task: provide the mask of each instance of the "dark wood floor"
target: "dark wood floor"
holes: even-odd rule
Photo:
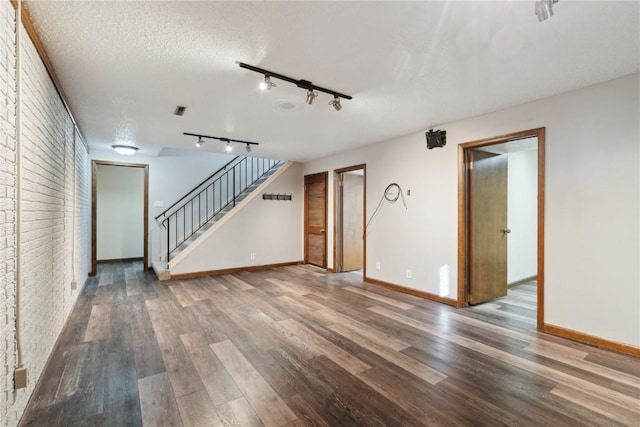
[[[84,289],[22,423],[40,426],[109,425],[184,426],[304,426],[532,425],[549,426],[584,425],[640,425],[640,360],[535,332],[535,282],[510,290],[510,296],[464,311],[363,283],[357,274],[330,275],[311,267],[301,266],[180,281],[158,282],[152,274],[141,272],[139,264],[105,264]]]

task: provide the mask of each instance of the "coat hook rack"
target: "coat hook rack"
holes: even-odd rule
[[[288,201],[292,201],[292,194],[280,194],[266,193],[262,195],[263,200],[274,200],[283,201],[281,200]]]

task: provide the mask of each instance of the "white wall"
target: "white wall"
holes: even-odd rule
[[[370,224],[367,231],[366,264],[366,273],[368,277],[454,299],[457,292],[456,256],[457,251],[457,148],[450,142],[442,149],[427,150],[424,132],[346,152],[305,164],[304,175],[366,163],[366,216],[368,221],[383,195],[385,188],[391,183],[400,184],[404,194],[407,210],[400,200],[393,204],[385,202],[380,212]],[[328,265],[333,268],[333,231],[328,236]],[[329,173],[329,207],[334,205],[333,174]],[[330,208],[328,229],[334,231],[334,211]],[[406,269],[412,270],[412,279],[406,278]],[[381,268],[377,271],[374,266],[379,260]],[[407,196],[408,189],[412,195]]]
[[[424,131],[310,162],[304,165],[304,175],[363,163],[367,164],[367,217],[372,213],[386,185],[396,181],[406,190],[411,188],[407,211],[398,203],[384,207],[367,236],[367,276],[455,299],[457,284],[457,144],[533,128],[546,127],[545,262],[545,323],[622,343],[640,346],[639,226],[640,164],[640,108],[639,103],[640,75],[629,76],[490,114],[434,127],[447,130],[447,145],[442,149],[426,150]],[[333,206],[333,183],[330,182],[329,206]],[[329,263],[331,263],[333,243],[329,234]],[[407,279],[404,272],[412,268],[413,279]],[[375,261],[381,261],[381,270],[375,270]],[[333,229],[333,213],[329,219],[329,229]]]
[[[292,201],[281,201],[263,200],[260,195],[252,200],[209,238],[199,246],[179,264],[170,266],[173,275],[251,266],[257,266],[300,261],[303,259],[303,217],[302,213],[304,192],[303,187],[302,164],[294,164],[272,183],[264,192],[278,194],[293,194]],[[255,259],[250,259],[253,252]]]
[[[537,150],[508,153],[508,227],[512,232],[508,235],[507,282],[512,283],[537,275]]]
[[[144,254],[144,185],[145,169],[138,167],[125,167],[99,164],[96,171],[97,181],[97,261],[136,258],[142,258]]]
[[[66,320],[87,277],[89,265],[90,219],[90,189],[88,154],[78,135],[32,43],[22,27],[18,44],[15,28],[15,12],[10,2],[4,0],[0,5],[0,54],[2,61],[0,72],[0,223],[2,229],[0,242],[0,328],[2,335],[0,342],[0,425],[17,425]],[[13,374],[18,362],[16,348],[16,305],[20,313],[23,363],[27,370],[28,382],[26,389],[13,390]],[[17,59],[13,54],[17,42],[19,47],[20,69],[20,84],[16,79]],[[71,291],[71,281],[78,282],[78,290]],[[21,97],[19,113],[16,108],[18,102],[17,93]],[[16,282],[19,282],[19,302],[16,293]],[[16,187],[20,181],[22,186],[19,194]],[[16,262],[19,254],[22,262]]]
[[[0,298],[0,368],[0,421],[0,425],[14,425],[17,420],[17,412],[24,407],[22,403],[12,408],[14,400],[11,396],[13,388],[12,374],[16,365],[15,342],[15,324],[16,248],[16,204],[17,200],[16,185],[17,170],[16,135],[16,96],[15,77],[16,65],[14,44],[16,28],[14,9],[9,1],[2,1],[0,5],[0,40],[0,57],[3,61],[3,66],[0,66],[0,237]]]
[[[149,251],[150,261],[155,260],[160,252],[160,241],[159,226],[154,218],[194,187],[235,157],[232,155],[202,152],[192,156],[146,156],[138,154],[131,156],[123,156],[111,151],[96,151],[90,153],[91,159],[122,163],[143,164],[149,165]],[[163,202],[164,208],[154,206],[154,202]]]

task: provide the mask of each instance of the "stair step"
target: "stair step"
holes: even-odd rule
[[[186,240],[179,245],[171,254],[171,260],[176,257],[211,228],[211,227],[228,213],[235,209],[236,205],[244,200],[253,192],[286,164],[286,162],[280,162],[273,167],[272,169],[265,173],[255,181],[249,185],[246,189],[237,196],[236,195],[235,204],[233,202],[222,209],[214,215]]]

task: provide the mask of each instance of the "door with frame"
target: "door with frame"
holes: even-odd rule
[[[366,220],[365,208],[366,204],[366,165],[362,164],[340,169],[334,171],[335,194],[334,225],[334,268],[336,272],[343,272],[361,270],[365,275],[366,263],[366,237],[364,231]]]
[[[501,172],[497,171],[501,166],[495,165],[502,162],[499,157],[486,152],[487,147],[499,144],[505,144],[530,138],[536,138],[537,142],[537,288],[537,326],[540,331],[544,324],[544,161],[545,127],[460,144],[458,148],[459,169],[458,232],[458,306],[463,307],[499,296],[501,292],[506,291],[506,241],[510,231],[507,227],[506,217],[502,217],[503,213],[498,213],[495,219],[486,217],[492,215],[492,202],[483,204],[482,198],[503,198],[501,194],[491,194],[490,185],[501,185]],[[495,282],[500,281],[499,287]]]
[[[311,175],[304,176],[304,262],[310,264],[327,269],[327,194],[328,172],[322,172]]]
[[[143,243],[142,241],[143,253],[142,259],[143,265],[143,270],[149,270],[148,251],[148,186],[149,166],[145,164],[123,163],[106,161],[92,160],[92,205],[91,228],[91,267],[89,273],[90,277],[97,275],[98,229],[98,182],[99,178],[98,169],[99,166],[111,166],[133,168],[139,168],[142,170],[143,184],[143,191],[140,195],[141,201],[143,205],[143,218],[139,219],[143,229],[142,232]]]

